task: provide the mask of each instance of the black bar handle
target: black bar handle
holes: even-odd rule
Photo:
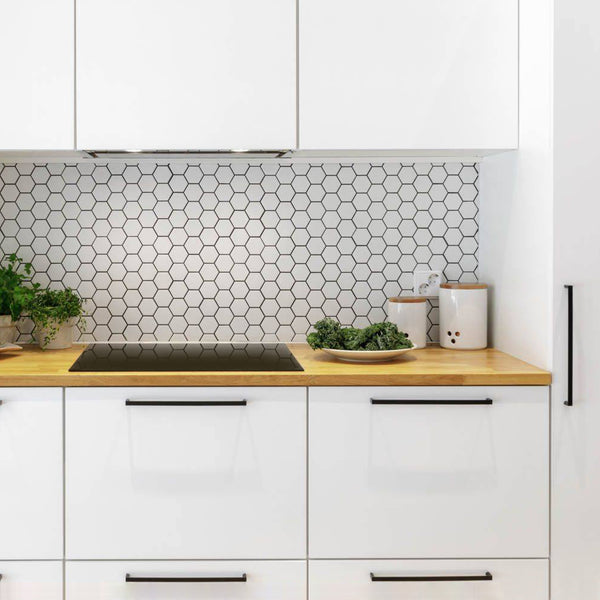
[[[133,576],[127,573],[125,579],[129,583],[228,583],[247,582],[247,576],[244,572],[241,576],[223,577],[167,577]]]
[[[451,399],[447,400],[437,399],[391,399],[371,398],[371,404],[376,405],[493,405],[493,400],[489,398],[483,399],[461,399],[455,400]]]
[[[378,576],[373,573],[370,573],[371,581],[374,582],[441,582],[445,581],[449,582],[464,581],[490,581],[494,578],[490,572],[487,572],[483,575],[468,575],[446,576]]]
[[[568,293],[568,360],[567,383],[567,400],[563,402],[567,406],[573,406],[573,285],[564,285]]]
[[[247,400],[235,400],[213,401],[183,401],[153,400],[133,400],[127,399],[125,402],[126,406],[247,406]]]

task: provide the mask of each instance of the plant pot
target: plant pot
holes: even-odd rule
[[[34,332],[35,339],[42,348],[50,350],[66,349],[73,346],[74,328],[77,324],[78,318],[72,318],[67,321],[56,325],[53,322],[49,327],[41,328],[35,327]]]
[[[11,344],[15,342],[17,335],[16,321],[15,323],[10,315],[2,315],[0,318],[0,345]]]

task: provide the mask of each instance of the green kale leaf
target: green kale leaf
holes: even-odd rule
[[[344,339],[341,326],[338,322],[330,318],[326,318],[317,322],[314,326],[316,331],[308,335],[307,340],[308,344],[314,349],[324,348],[339,349],[344,349]]]
[[[390,350],[412,348],[413,344],[405,333],[399,331],[395,324],[387,322],[373,324],[363,329],[358,329],[350,327],[344,328],[336,321],[329,317],[317,322],[314,327],[316,331],[311,333],[307,337],[307,342],[314,349],[326,348],[331,349],[362,350]]]

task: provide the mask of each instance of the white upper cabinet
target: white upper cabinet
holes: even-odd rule
[[[296,147],[296,10],[293,0],[77,0],[77,149],[286,149]]]
[[[518,0],[352,0],[301,0],[300,5],[300,65],[299,142],[302,149],[505,149],[518,147]]]
[[[73,150],[74,143],[74,9],[72,0],[0,0],[0,55],[3,59],[0,84],[0,150]]]

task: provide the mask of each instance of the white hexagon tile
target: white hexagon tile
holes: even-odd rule
[[[441,270],[448,281],[473,281],[477,280],[478,222],[478,170],[475,164],[291,164],[268,162],[256,166],[235,161],[230,164],[140,163],[136,164],[83,162],[75,164],[0,164],[0,253],[15,252],[33,263],[40,284],[71,286],[87,299],[87,329],[82,340],[147,340],[302,341],[311,324],[324,316],[336,317],[345,325],[361,326],[384,319],[387,297],[411,292],[413,270]],[[435,341],[438,334],[437,306],[429,310],[429,337]],[[28,339],[25,326],[20,339]]]

